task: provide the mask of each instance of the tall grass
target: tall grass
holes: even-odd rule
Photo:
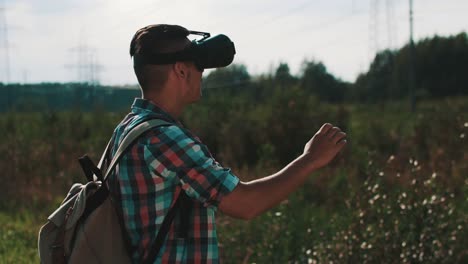
[[[183,118],[189,127],[197,133],[224,165],[232,167],[235,173],[245,180],[267,175],[291,160],[301,151],[306,140],[325,122],[337,123],[348,133],[349,141],[348,147],[330,166],[315,173],[301,189],[280,205],[257,219],[245,222],[219,215],[217,223],[224,263],[468,263],[468,209],[468,140],[468,98],[457,98],[421,103],[416,114],[405,113],[400,103],[372,106],[354,105],[336,106],[320,104],[312,98],[286,96],[255,106],[241,101],[209,101],[190,108]],[[97,161],[115,126],[124,115],[112,113],[49,112],[45,113],[7,113],[0,115],[0,154],[4,157],[0,162],[0,263],[26,263],[37,262],[36,248],[37,230],[74,181],[85,181],[76,159],[86,152]]]
[[[311,182],[280,206],[257,219],[247,223],[223,217],[219,224],[221,240],[225,242],[225,257],[228,263],[238,263],[241,259],[249,263],[438,263],[465,263],[468,259],[468,220],[467,216],[468,178],[460,187],[447,186],[444,179],[447,175],[421,173],[418,162],[413,160],[407,164],[411,172],[409,185],[394,184],[392,178],[401,178],[401,173],[389,174],[369,168],[367,178],[358,188],[350,189],[339,197],[342,202],[330,207],[328,201],[318,205],[310,194],[320,187]]]

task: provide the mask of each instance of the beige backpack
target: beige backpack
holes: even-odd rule
[[[103,164],[109,164],[105,161],[111,141],[107,146],[97,168],[87,156],[80,159],[81,164],[89,181],[85,184],[74,184],[59,208],[48,217],[48,222],[39,230],[38,246],[40,261],[44,264],[75,263],[84,263],[89,264],[98,263],[127,264],[132,262],[127,248],[128,243],[124,237],[124,232],[108,189],[105,183],[107,178],[112,171],[127,148],[143,133],[154,127],[172,124],[162,120],[154,119],[142,123],[131,130],[123,140],[104,175],[100,169]],[[177,198],[175,205],[171,208],[164,220],[161,228],[151,248],[153,249],[145,263],[153,263],[164,241],[181,199]]]

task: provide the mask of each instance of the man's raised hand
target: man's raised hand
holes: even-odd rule
[[[322,126],[314,136],[306,143],[303,156],[310,161],[314,169],[318,169],[325,166],[335,158],[335,157],[340,151],[347,143],[346,138],[346,134],[337,127],[327,123]]]

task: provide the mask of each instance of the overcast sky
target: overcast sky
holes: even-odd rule
[[[299,73],[303,59],[321,60],[332,74],[346,81],[354,81],[358,74],[367,70],[370,61],[377,49],[400,47],[409,40],[409,0],[268,0],[243,0],[231,1],[209,0],[189,1],[173,0],[169,1],[147,0],[2,0],[0,4],[3,8],[0,14],[0,80],[5,82],[7,78],[7,49],[10,63],[9,82],[60,82],[77,81],[81,78],[91,78],[90,74],[78,70],[80,53],[82,66],[92,57],[100,67],[95,76],[101,83],[115,85],[136,83],[128,50],[130,40],[136,30],[146,25],[158,23],[179,24],[192,30],[226,34],[235,42],[237,52],[234,63],[244,63],[251,74],[266,73],[275,69],[280,62],[287,62],[293,74]],[[415,40],[432,36],[436,34],[446,36],[468,31],[468,0],[414,0],[414,26]]]

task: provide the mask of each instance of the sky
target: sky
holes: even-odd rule
[[[306,60],[321,61],[333,75],[343,80],[353,82],[359,74],[368,70],[369,65],[377,50],[402,47],[409,39],[409,0],[255,0],[220,1],[216,0],[180,1],[138,0],[0,0],[0,81],[22,83],[53,82],[71,82],[94,79],[105,85],[123,85],[136,83],[128,51],[131,38],[138,29],[150,24],[178,24],[192,30],[228,35],[235,44],[237,53],[233,63],[244,64],[252,75],[274,72],[279,63],[288,63],[293,74],[300,74],[302,63]],[[414,41],[438,35],[447,36],[468,31],[468,0],[414,0]],[[93,72],[89,65],[94,65]]]

